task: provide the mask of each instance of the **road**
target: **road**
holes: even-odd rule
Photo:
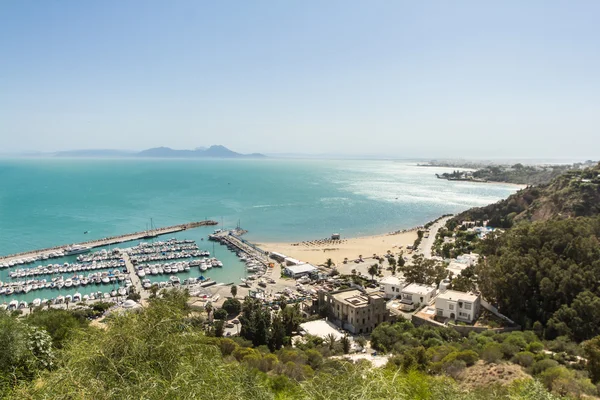
[[[423,254],[426,259],[432,258],[432,247],[435,241],[435,239],[440,228],[444,226],[448,220],[452,218],[452,216],[448,216],[441,219],[433,224],[429,229],[429,237],[427,238],[423,237],[418,249],[419,252]]]

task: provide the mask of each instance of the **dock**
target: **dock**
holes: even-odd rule
[[[35,250],[4,256],[0,256],[0,261],[6,262],[11,260],[29,257],[35,257],[55,251],[61,250],[69,246],[78,245],[93,248],[117,244],[129,241],[138,240],[156,237],[162,235],[178,232],[203,226],[211,226],[218,225],[218,221],[206,220],[154,229],[150,231],[142,231],[133,233],[110,237],[73,244],[67,244],[50,248]]]

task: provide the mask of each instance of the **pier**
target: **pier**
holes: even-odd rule
[[[35,250],[4,256],[0,256],[0,261],[6,262],[26,257],[35,257],[55,251],[61,250],[69,246],[76,245],[84,246],[94,248],[121,243],[129,241],[144,239],[172,233],[178,232],[203,226],[211,226],[218,225],[218,221],[206,220],[154,229],[150,231],[142,231],[133,233],[110,237],[73,244],[68,244],[45,249]]]

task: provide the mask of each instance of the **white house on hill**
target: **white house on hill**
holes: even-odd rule
[[[424,305],[429,304],[432,299],[435,295],[437,291],[436,287],[417,283],[412,283],[403,288],[402,291],[401,304],[404,305],[403,310],[410,310],[414,309],[418,305]]]
[[[476,320],[479,314],[481,304],[481,300],[479,295],[451,290],[446,290],[438,295],[435,302],[436,316],[443,317],[466,322],[471,323]]]
[[[402,279],[395,276],[389,276],[383,278],[379,281],[380,285],[380,289],[384,292],[384,298],[389,299],[401,296],[402,290],[405,285],[405,281]]]

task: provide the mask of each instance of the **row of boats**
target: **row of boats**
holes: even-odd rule
[[[98,262],[94,261],[88,264],[82,264],[76,263],[72,264],[68,263],[61,264],[54,264],[42,265],[30,268],[14,270],[9,273],[9,277],[13,279],[25,278],[30,277],[44,275],[52,275],[97,270],[102,269],[121,268],[125,267],[125,261],[121,259],[119,260],[115,260],[103,262]]]
[[[52,304],[77,303],[83,301],[89,301],[102,299],[107,300],[113,297],[124,297],[128,295],[129,289],[122,287],[121,288],[115,289],[109,292],[103,292],[99,291],[94,293],[82,295],[81,293],[76,293],[73,295],[68,295],[64,296],[60,295],[53,299],[44,299],[36,298],[30,303],[23,301],[13,300],[8,303],[0,304],[0,309],[8,310],[11,311],[19,309],[25,309],[29,307],[38,307],[44,305]]]
[[[47,253],[40,254],[33,256],[10,260],[10,261],[0,263],[0,268],[6,268],[13,267],[18,265],[29,264],[54,258],[58,258],[73,255],[89,252],[92,248],[80,245],[73,245],[63,249],[59,249],[51,251]]]
[[[0,281],[0,295],[7,295],[18,294],[43,289],[58,289],[85,286],[89,284],[123,284],[127,287],[133,285],[127,274],[118,270],[111,272],[92,273],[87,276],[82,275],[70,277],[65,279],[63,276],[57,277],[49,281],[45,279],[39,280],[34,280],[10,282],[6,283]]]
[[[198,257],[210,257],[210,252],[201,250],[194,250],[192,251],[168,252],[148,254],[142,254],[130,257],[133,264],[157,261],[174,260],[178,259]]]
[[[137,266],[136,274],[140,277],[143,277],[147,275],[156,275],[186,272],[190,271],[192,267],[198,267],[203,272],[214,267],[223,267],[223,263],[215,258],[209,259],[197,259],[189,261],[183,261],[171,263],[166,263],[148,264]]]

